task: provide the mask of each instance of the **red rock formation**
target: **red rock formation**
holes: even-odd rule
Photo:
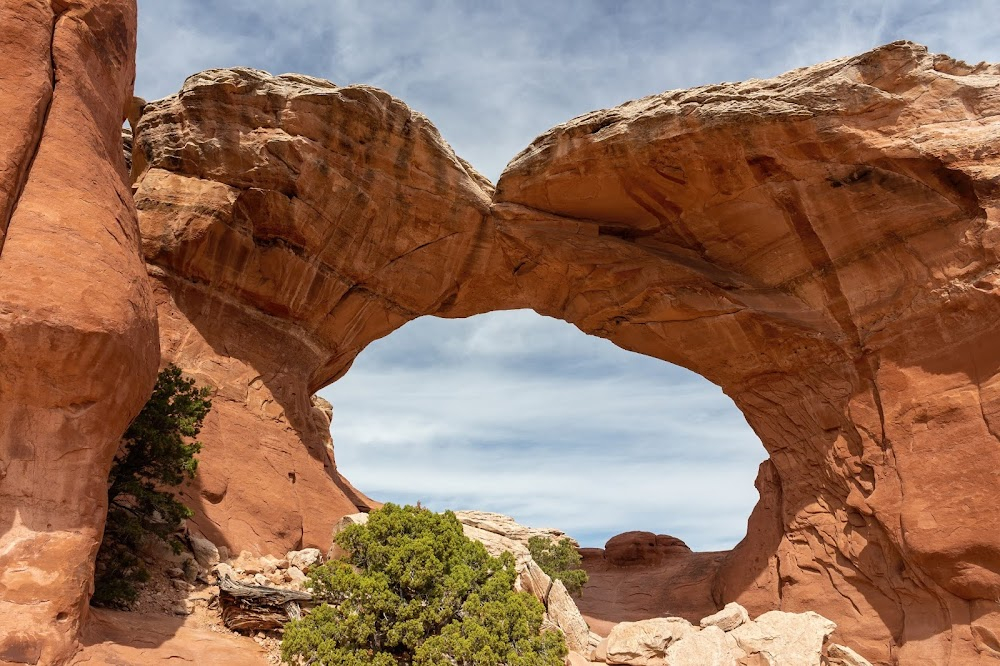
[[[58,664],[75,650],[75,637],[86,609],[106,508],[106,477],[121,434],[142,405],[153,384],[158,357],[155,316],[141,258],[136,220],[122,163],[120,132],[125,101],[130,98],[134,75],[135,3],[106,0],[0,0],[0,108],[5,109],[0,131],[0,343],[0,663]]]
[[[775,79],[664,93],[575,119],[544,134],[509,165],[491,198],[490,186],[452,153],[425,119],[381,91],[243,70],[214,71],[191,78],[178,96],[151,105],[138,127],[136,174],[146,257],[157,276],[166,356],[221,388],[219,411],[206,433],[203,527],[213,524],[235,545],[320,544],[325,527],[359,500],[342,491],[308,396],[344,373],[363,346],[419,315],[463,316],[495,309],[529,307],[638,352],[688,367],[724,387],[771,452],[748,537],[724,562],[714,583],[717,601],[740,600],[755,614],[771,608],[818,611],[838,622],[841,640],[879,662],[964,664],[987,658],[1000,625],[992,611],[1000,591],[1000,529],[996,523],[1000,368],[997,227],[1000,68],[966,65],[903,42],[860,55],[788,73]],[[297,509],[282,505],[293,491],[311,524],[274,520]],[[248,505],[234,525],[232,492]],[[311,512],[326,497],[325,517]]]
[[[695,624],[718,609],[713,589],[720,565],[728,553],[724,551],[695,553],[682,541],[669,535],[657,535],[647,532],[627,532],[609,539],[604,549],[592,548],[581,549],[583,568],[588,572],[589,580],[576,603],[593,630],[604,637],[616,623],[658,617],[681,617]]]

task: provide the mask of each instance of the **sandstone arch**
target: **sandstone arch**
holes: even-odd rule
[[[490,310],[528,307],[634,350],[688,367],[722,386],[746,415],[772,456],[758,480],[763,499],[751,519],[749,534],[720,568],[715,585],[720,602],[737,599],[754,609],[817,610],[838,622],[845,641],[881,661],[922,659],[955,664],[991,658],[992,604],[1000,589],[1000,537],[995,524],[1000,456],[994,431],[1000,351],[996,342],[998,67],[964,65],[907,42],[770,79],[666,93],[577,118],[541,136],[508,166],[496,189],[453,153],[426,119],[379,90],[240,69],[207,72],[190,78],[179,95],[150,105],[138,128],[136,192],[147,260],[157,281],[164,355],[221,388],[222,406],[206,434],[201,527],[235,546],[275,547],[324,540],[327,519],[303,508],[323,505],[333,516],[367,500],[337,476],[323,416],[309,402],[314,391],[342,375],[362,347],[420,314],[459,317]],[[296,488],[265,497],[275,486],[245,475],[285,475],[283,466],[296,465]],[[272,505],[292,498],[305,521],[276,525]],[[311,461],[280,442],[305,441]],[[228,502],[247,506],[234,519]]]
[[[838,621],[844,641],[880,662],[964,664],[995,661],[1000,564],[997,424],[1000,347],[997,343],[998,66],[958,63],[907,42],[770,79],[667,93],[578,118],[543,135],[511,163],[496,189],[453,154],[427,120],[379,90],[244,70],[213,71],[190,78],[180,95],[151,105],[137,127],[134,173],[146,265],[154,279],[164,357],[219,388],[199,487],[191,490],[201,509],[198,527],[235,547],[272,548],[326,540],[329,521],[370,501],[337,475],[324,414],[309,396],[345,372],[360,348],[419,314],[458,317],[494,309],[529,307],[637,351],[683,365],[721,385],[747,416],[772,456],[758,480],[762,496],[745,539],[715,577],[719,601],[737,599],[754,609],[816,610]],[[151,382],[156,346],[147,287],[134,251],[133,219],[114,143],[133,74],[134,5],[128,1],[0,2],[23,33],[7,33],[42,59],[11,49],[0,94],[12,100],[3,165],[2,317],[0,543],[0,661],[58,660],[68,654],[82,614],[100,524],[101,490],[116,439]],[[30,352],[53,339],[43,363],[60,382],[41,382]],[[51,62],[65,77],[32,70],[29,62]],[[73,275],[59,284],[45,280],[46,267]]]

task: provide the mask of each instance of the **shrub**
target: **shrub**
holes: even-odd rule
[[[589,579],[588,574],[579,566],[582,558],[570,539],[564,538],[557,542],[551,540],[544,537],[534,536],[529,539],[529,550],[533,558],[540,568],[554,580],[561,580],[570,594],[575,595],[581,594],[583,587]]]
[[[344,560],[329,562],[310,571],[310,584],[317,598],[325,602],[304,618],[286,625],[281,654],[287,662],[331,665],[422,666],[561,666],[567,651],[561,632],[540,632],[544,608],[532,595],[512,590],[516,576],[513,555],[491,558],[480,543],[467,539],[457,518],[450,511],[440,515],[422,508],[389,504],[370,514],[367,525],[351,525],[337,536],[336,541],[348,554]]]
[[[179,368],[171,364],[160,372],[151,396],[126,432],[110,473],[108,493],[109,507],[104,536],[97,558],[94,596],[92,602],[98,605],[128,608],[137,598],[136,584],[149,580],[149,574],[137,553],[147,538],[156,537],[166,540],[178,554],[183,546],[174,534],[192,512],[165,489],[194,477],[200,443],[190,440],[196,437],[211,406],[208,388],[197,388],[192,380],[184,379]]]

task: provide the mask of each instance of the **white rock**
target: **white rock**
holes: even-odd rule
[[[308,548],[301,550],[288,552],[286,556],[290,566],[294,566],[303,571],[307,571],[312,566],[321,562],[322,558],[322,554],[320,550],[316,548]]]
[[[268,586],[269,580],[262,573],[258,573],[253,576],[254,583],[259,586]]]
[[[328,560],[338,559],[345,555],[345,551],[336,544],[335,537],[350,525],[362,525],[367,524],[369,517],[368,513],[357,513],[344,516],[333,526],[331,533],[330,549],[328,550],[327,557]]]
[[[582,654],[570,651],[564,661],[565,666],[588,666],[593,663],[585,658]]]
[[[285,576],[288,581],[292,583],[301,583],[308,579],[306,576],[298,567],[290,566],[285,572]]]
[[[770,611],[760,616],[755,620],[739,626],[730,633],[747,655],[761,653],[770,659],[772,666],[821,666],[823,642],[836,628],[836,624],[814,612],[798,613],[790,613],[779,611]]]
[[[570,650],[583,654],[589,653],[590,647],[590,632],[589,627],[562,581],[557,580],[552,583],[547,600],[547,613],[555,624],[565,635],[567,646]]]
[[[589,656],[590,660],[594,662],[605,663],[607,662],[607,648],[608,642],[607,638],[602,638],[597,644]]]
[[[251,575],[262,573],[263,569],[259,560],[249,551],[243,550],[234,563],[235,570]]]
[[[236,571],[228,564],[220,562],[211,569],[220,580],[227,575],[235,581],[237,577]]]
[[[667,666],[666,657],[667,650],[671,645],[689,635],[698,631],[690,622],[681,618],[654,618],[635,622],[623,622],[613,627],[608,637],[607,650],[607,663],[634,666]]]
[[[827,648],[827,657],[825,663],[829,666],[872,666],[872,664],[866,659],[850,648],[839,644],[829,644]]]
[[[738,660],[746,655],[733,638],[717,626],[711,625],[702,630],[689,634],[671,645],[666,652],[666,663],[670,666],[733,666]]]
[[[218,548],[209,540],[201,536],[191,533],[189,539],[195,559],[202,567],[209,568],[220,562],[220,554]]]
[[[273,574],[278,568],[277,564],[279,560],[271,555],[266,555],[260,558],[261,572],[267,575]]]
[[[725,632],[731,631],[737,627],[749,621],[749,615],[745,608],[735,602],[731,602],[718,612],[701,620],[700,625],[703,628],[714,626]]]
[[[516,542],[520,543],[526,547],[531,537],[538,536],[555,541],[568,538],[566,534],[559,530],[548,528],[532,528],[521,525],[512,518],[502,514],[480,511],[454,511],[460,523],[499,535]],[[574,546],[579,546],[575,540],[570,539]]]

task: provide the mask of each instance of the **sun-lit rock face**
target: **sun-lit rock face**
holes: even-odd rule
[[[986,658],[1000,623],[993,611],[1000,592],[999,433],[998,156],[1000,149],[1000,68],[965,65],[905,42],[790,73],[779,78],[664,93],[568,121],[538,138],[508,166],[496,189],[455,156],[426,119],[379,90],[241,69],[211,71],[189,78],[179,95],[148,105],[137,129],[134,169],[144,254],[156,280],[164,356],[220,390],[203,435],[202,479],[192,491],[202,532],[236,548],[275,549],[321,544],[335,519],[367,501],[338,477],[325,433],[326,416],[309,402],[313,392],[342,375],[363,347],[419,315],[461,316],[527,306],[636,351],[685,366],[718,383],[742,410],[772,456],[757,479],[762,498],[750,520],[748,537],[721,563],[712,586],[717,604],[738,600],[755,615],[774,609],[818,612],[838,623],[837,639],[878,662],[965,664]]]
[[[125,102],[132,97],[136,19],[134,3],[98,0],[55,2],[36,0],[0,0],[0,257],[0,663],[56,664],[71,655],[89,597],[95,556],[102,534],[107,498],[107,474],[120,437],[151,391],[159,358],[154,309],[139,248],[138,230],[122,160],[120,133]]]

